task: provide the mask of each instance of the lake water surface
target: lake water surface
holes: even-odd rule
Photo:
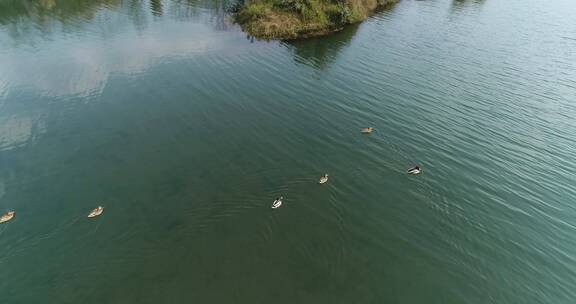
[[[573,0],[404,0],[363,23],[326,38],[294,42],[255,42],[231,22],[226,9],[232,4],[216,0],[0,0],[0,213],[15,209],[17,218],[0,226],[0,302],[8,304],[51,303],[251,303],[355,303],[497,304],[576,303],[576,5]],[[85,215],[98,204],[106,207],[102,217],[90,221]],[[417,163],[425,169],[421,176],[408,176],[404,170]],[[274,197],[285,196],[283,208],[271,210]],[[363,137],[359,131],[366,126],[375,126],[376,133]],[[316,184],[323,173],[331,175],[327,185]]]

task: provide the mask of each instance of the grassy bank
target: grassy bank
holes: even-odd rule
[[[236,14],[236,20],[247,33],[259,39],[273,39],[286,40],[324,35],[340,29],[345,25],[363,21],[377,9],[384,6],[393,4],[399,0],[248,0],[245,4],[241,6]]]

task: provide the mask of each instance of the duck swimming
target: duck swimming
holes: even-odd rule
[[[326,174],[320,178],[319,183],[322,184],[326,183],[328,180],[328,174]]]
[[[422,170],[419,166],[415,166],[407,170],[407,173],[412,175],[416,175],[421,173],[422,171]]]
[[[281,197],[283,196],[276,198],[272,205],[272,209],[274,209],[279,208],[282,204],[283,197]]]
[[[15,216],[15,212],[13,211],[9,211],[0,217],[0,223],[3,223],[11,220]]]
[[[372,127],[366,127],[368,128],[363,128],[361,131],[362,134],[369,134],[373,132],[374,130],[374,128]]]
[[[98,206],[98,207],[94,209],[89,213],[88,218],[93,218],[98,216],[102,214],[104,209],[102,206]]]

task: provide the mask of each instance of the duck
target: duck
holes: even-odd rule
[[[88,218],[93,218],[98,216],[102,214],[104,210],[105,209],[101,206],[98,206],[98,207],[94,209],[89,213]]]
[[[0,223],[3,223],[9,221],[14,218],[15,214],[15,212],[13,211],[9,211],[0,217]]]
[[[326,174],[319,179],[319,184],[323,184],[327,182],[328,180],[328,174]]]
[[[277,198],[276,198],[273,203],[272,205],[272,209],[274,209],[279,208],[282,204],[283,197],[281,196]]]
[[[422,170],[419,166],[415,166],[407,170],[407,173],[412,175],[416,175],[421,173],[422,171]]]
[[[368,128],[363,128],[361,131],[362,134],[369,134],[373,132],[374,130],[374,128],[372,127],[366,127]]]

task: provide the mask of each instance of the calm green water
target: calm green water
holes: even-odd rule
[[[2,303],[346,303],[498,303],[576,303],[576,21],[576,4],[571,0],[435,0],[421,1],[407,0],[359,25],[327,38],[290,43],[252,41],[227,18],[225,2],[184,0],[0,0],[0,212],[16,210],[16,219],[0,226],[0,294]],[[106,208],[103,216],[89,221],[86,213],[99,204]],[[408,176],[403,172],[414,163],[425,167],[422,176]],[[279,194],[286,197],[283,207],[274,211],[269,206]],[[377,131],[368,137],[358,134],[363,126],[374,126]],[[321,173],[331,174],[329,183],[321,186],[316,183]]]

